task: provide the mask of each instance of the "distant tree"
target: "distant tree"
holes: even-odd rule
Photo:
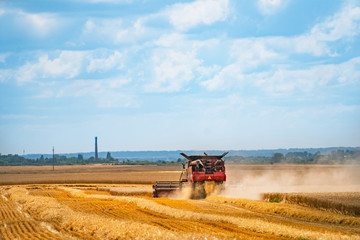
[[[95,162],[95,158],[92,156],[87,159],[83,159],[81,162],[81,164],[91,164]]]
[[[78,154],[77,159],[79,161],[83,160],[83,155],[82,154]]]
[[[64,164],[73,165],[71,164],[76,164],[77,160],[77,158],[75,157],[69,157],[71,158],[67,158]]]
[[[108,160],[112,158],[110,152],[107,152],[106,160],[107,158]]]
[[[331,150],[330,157],[331,159],[336,161],[340,161],[344,159],[345,153],[345,151],[341,149],[336,150],[332,151]]]
[[[284,155],[281,153],[274,153],[271,159],[272,162],[274,163],[278,163],[282,161],[283,159],[284,161]]]

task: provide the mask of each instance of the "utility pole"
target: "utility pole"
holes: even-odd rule
[[[53,172],[54,170],[54,146],[52,150],[53,150]]]

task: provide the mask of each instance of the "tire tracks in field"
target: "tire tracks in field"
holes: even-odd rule
[[[177,209],[161,205],[151,200],[142,198],[119,196],[89,195],[84,194],[81,190],[66,188],[61,188],[66,191],[70,192],[73,196],[87,198],[114,199],[124,202],[124,201],[134,203],[139,207],[154,211],[164,215],[171,216],[175,218],[185,219],[195,221],[213,221],[233,224],[248,232],[265,234],[264,238],[268,234],[274,237],[277,236],[294,237],[321,238],[352,239],[360,239],[360,235],[349,233],[339,233],[333,232],[329,233],[320,229],[304,229],[303,226],[294,226],[284,223],[271,222],[257,218],[255,219],[246,219],[239,217],[228,216],[213,214],[192,212],[187,210]]]
[[[194,222],[190,220],[180,220],[171,216],[164,215],[157,212],[142,208],[133,203],[121,202],[111,199],[113,200],[90,198],[83,198],[73,197],[76,201],[76,205],[71,204],[71,202],[63,202],[63,204],[68,204],[68,206],[77,211],[86,212],[84,213],[92,212],[98,215],[103,215],[107,217],[112,217],[116,219],[124,219],[132,221],[135,221],[160,227],[164,229],[176,232],[182,232],[189,233],[193,232],[195,228],[199,229],[197,233],[209,234],[210,232],[223,238],[235,232],[239,232],[239,230],[236,226],[232,226],[232,230],[229,231],[230,228],[225,228],[221,226],[220,227],[212,222],[208,222],[204,223],[203,221],[198,222]],[[222,228],[227,233],[218,233]]]
[[[104,195],[87,195],[81,190],[69,188],[61,188],[62,190],[69,191],[78,204],[82,202],[81,207],[72,206],[80,211],[89,212],[89,207],[87,202],[97,203],[101,200],[100,206],[105,207],[103,206],[112,200],[118,206],[122,206],[131,205],[131,210],[126,212],[126,219],[133,221],[149,224],[160,227],[164,229],[172,231],[178,235],[182,232],[185,232],[182,235],[194,232],[201,235],[195,238],[213,237],[223,239],[232,236],[250,239],[248,238],[257,239],[283,239],[283,238],[265,233],[259,233],[242,228],[232,223],[220,222],[212,220],[200,219],[196,220],[192,219],[184,219],[164,214],[160,212],[145,208],[134,202],[120,200],[118,196]],[[119,211],[126,211],[127,207],[117,210]],[[99,210],[93,212],[99,215]],[[141,198],[136,198],[137,199],[143,199]]]
[[[292,226],[296,225],[300,227],[305,227],[308,229],[314,229],[314,227],[318,228],[317,230],[325,232],[337,232],[341,231],[345,234],[349,233],[360,234],[360,229],[356,226],[351,226],[347,225],[345,226],[337,225],[333,223],[321,222],[310,221],[296,218],[297,217],[291,217],[274,214],[248,209],[244,207],[239,207],[226,203],[222,202],[212,201],[208,199],[203,200],[181,200],[184,201],[191,201],[187,204],[192,204],[192,202],[196,201],[198,209],[198,211],[204,212],[210,210],[211,213],[218,214],[222,214],[230,216],[239,216],[237,217],[252,219],[257,218],[261,218],[274,223],[283,224],[287,225]]]
[[[59,203],[57,199],[41,196],[31,196],[25,193],[26,192],[24,188],[15,188],[9,190],[11,198],[15,201],[20,202],[23,206],[26,209],[38,219],[43,219],[54,224],[55,229],[59,231],[61,230],[57,228],[61,226],[73,235],[76,234],[82,239],[177,239],[180,237],[176,233],[155,226],[134,221],[124,221],[120,219],[111,219],[108,217],[100,216],[94,213],[86,213],[74,211],[65,205]],[[198,239],[202,237],[198,234],[194,233],[181,234],[181,239]],[[70,197],[67,199],[62,199],[66,202],[76,202],[80,199]],[[203,235],[209,239],[215,239],[210,235]]]
[[[235,209],[247,213],[251,214],[256,217],[268,219],[269,221],[280,222],[288,222],[288,224],[292,224],[303,225],[310,228],[312,227],[316,227],[320,229],[324,229],[324,231],[336,231],[340,230],[341,231],[348,232],[356,234],[360,234],[360,229],[358,226],[344,225],[339,225],[335,223],[329,222],[324,222],[305,219],[297,217],[293,217],[285,216],[274,213],[270,213],[262,212],[258,210],[253,210],[242,207],[235,206],[230,204],[222,203],[222,205],[232,209]],[[207,200],[203,202],[216,203],[211,201]],[[328,214],[333,214],[332,212]]]
[[[41,222],[34,220],[31,216],[24,212],[19,204],[10,200],[2,193],[2,197],[0,200],[0,232],[3,239],[62,239],[59,234],[54,233],[45,229],[40,226]]]

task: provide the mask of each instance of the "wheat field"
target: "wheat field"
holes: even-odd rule
[[[57,166],[54,171],[49,167],[0,167],[0,239],[296,239],[300,240],[311,239],[360,239],[359,199],[360,195],[359,166],[344,167],[340,166],[228,166],[228,179],[225,191],[201,200],[186,199],[181,193],[167,198],[151,198],[151,185],[156,180],[177,180],[179,176],[178,168],[173,166],[93,166]],[[327,193],[318,193],[322,189]]]
[[[58,185],[38,185],[4,186],[0,187],[0,231],[2,239],[360,239],[360,219],[353,216],[284,202],[276,203],[258,200],[236,199],[214,196],[201,200],[158,198],[151,198],[146,194],[140,195],[148,185],[117,185],[112,187],[120,189],[117,195],[113,195],[102,185]],[[128,187],[130,193],[122,195],[121,191],[125,193]],[[139,194],[133,189],[139,186]]]

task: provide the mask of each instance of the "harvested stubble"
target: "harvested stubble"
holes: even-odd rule
[[[133,221],[119,220],[108,218],[94,214],[75,211],[65,205],[60,204],[59,202],[52,198],[47,197],[33,196],[27,194],[26,190],[22,188],[13,188],[9,190],[10,199],[19,203],[24,207],[25,211],[29,212],[37,221],[44,221],[53,224],[59,224],[66,232],[85,239],[127,239],[131,238],[138,239],[174,239],[175,235],[171,231],[150,225]],[[193,238],[195,234],[190,234],[184,238]]]
[[[102,191],[106,191],[110,193],[111,195],[124,196],[147,196],[151,197],[152,196],[152,192],[153,190],[151,186],[127,186],[123,187],[97,187],[97,190]]]
[[[179,239],[285,239],[293,238],[298,239],[360,239],[359,234],[356,229],[349,226],[345,229],[337,228],[330,224],[319,220],[315,225],[305,221],[294,220],[290,217],[273,216],[265,211],[263,207],[256,208],[256,204],[275,205],[268,202],[245,200],[249,202],[245,207],[238,203],[230,203],[233,199],[214,197],[203,200],[154,199],[146,196],[113,196],[104,191],[96,191],[85,187],[80,190],[81,186],[64,187],[53,185],[54,186],[30,187],[24,188],[14,187],[2,188],[3,199],[8,199],[8,204],[13,204],[18,207],[20,213],[39,223],[38,234],[54,234],[53,238],[68,239]],[[17,235],[12,235],[12,238],[22,238]],[[295,205],[289,204],[290,209]]]
[[[1,191],[0,206],[0,239],[64,239],[57,234],[57,231],[53,229],[48,227],[45,223],[41,222],[40,223],[34,219],[28,214],[24,212],[21,205],[13,201],[9,200],[7,196],[5,191]]]
[[[324,223],[333,224],[337,226],[352,226],[359,229],[360,234],[360,219],[356,217],[330,212],[324,211],[319,209],[313,208],[281,202],[280,204],[275,204],[270,202],[247,200],[249,199],[232,199],[221,197],[211,197],[206,199],[208,201],[217,203],[221,203],[237,208],[246,209],[254,213],[258,213],[259,218],[265,214],[277,215],[288,218],[302,220],[307,222]]]
[[[326,231],[326,229],[322,229],[314,230],[313,228],[305,229],[301,226],[295,224],[291,225],[290,224],[272,221],[265,221],[257,217],[251,218],[241,218],[232,216],[228,216],[222,212],[216,214],[202,213],[179,209],[175,209],[170,207],[158,204],[151,200],[142,198],[128,197],[110,197],[113,199],[133,203],[135,203],[138,207],[147,209],[160,214],[169,216],[180,219],[185,219],[193,221],[214,221],[216,222],[232,224],[241,228],[245,231],[251,231],[254,233],[260,233],[269,234],[273,236],[278,236],[295,237],[300,238],[304,236],[310,238],[359,239],[360,237],[356,234],[339,233],[339,231]],[[71,189],[65,189],[74,195],[80,197],[103,198],[110,198],[108,197],[99,195],[87,196],[80,191]]]
[[[271,202],[272,201],[281,202],[300,205],[329,211],[346,215],[355,216],[360,216],[360,192],[347,192],[345,193],[268,193],[264,194],[264,199]]]

